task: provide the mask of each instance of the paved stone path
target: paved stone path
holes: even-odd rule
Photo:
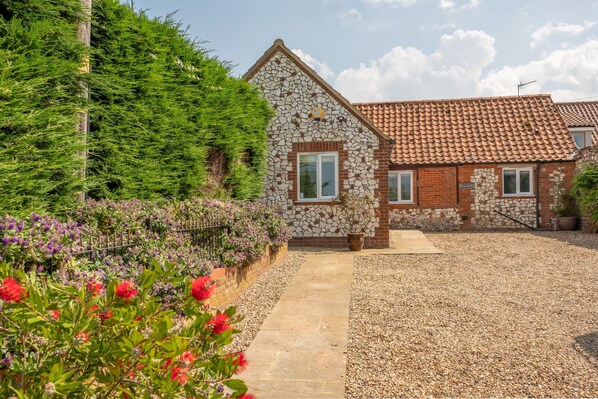
[[[306,398],[314,399],[327,398],[344,398],[350,297],[354,257],[359,255],[414,253],[441,253],[418,231],[393,231],[392,236],[395,248],[380,250],[366,250],[358,252],[324,250],[308,256],[287,289],[262,326],[256,337],[246,352],[249,366],[242,376],[252,394],[256,395],[257,399]]]

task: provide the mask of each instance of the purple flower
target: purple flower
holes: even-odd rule
[[[10,242],[9,238],[5,237],[3,237],[2,242],[3,245],[6,246],[10,243]]]

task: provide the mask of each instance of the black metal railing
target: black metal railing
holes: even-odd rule
[[[220,223],[216,220],[207,219],[186,221],[180,229],[173,231],[176,233],[184,234],[190,241],[191,245],[202,248],[210,258],[220,258],[221,256],[225,237],[230,234],[230,227]]]
[[[150,218],[146,219],[144,225],[149,232],[155,232],[167,234],[179,234],[184,236],[191,245],[199,248],[210,258],[221,258],[225,237],[230,234],[230,227],[224,224],[219,220],[211,217],[207,217],[202,219],[184,221],[178,228],[164,231]],[[134,236],[128,231],[127,233],[82,237],[79,246],[84,249],[73,254],[74,257],[92,260],[109,255],[124,255],[132,248],[141,244],[142,237]]]

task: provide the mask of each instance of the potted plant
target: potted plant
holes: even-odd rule
[[[576,205],[575,198],[570,192],[566,191],[561,193],[558,204],[555,208],[554,211],[557,216],[557,225],[559,230],[563,230],[568,231],[576,230],[578,222],[577,213],[577,209]]]
[[[376,217],[375,200],[370,194],[362,195],[354,195],[343,192],[335,199],[339,202],[340,211],[346,220],[347,232],[347,237],[350,251],[360,251],[363,247],[365,239],[365,232],[370,221]]]

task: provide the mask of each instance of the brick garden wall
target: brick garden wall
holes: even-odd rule
[[[243,292],[254,284],[255,281],[264,273],[274,266],[287,255],[288,247],[286,244],[274,252],[269,246],[261,258],[247,266],[235,268],[220,268],[213,271],[211,277],[216,283],[216,288],[211,298],[206,303],[212,306],[219,307],[225,307],[236,301]]]

